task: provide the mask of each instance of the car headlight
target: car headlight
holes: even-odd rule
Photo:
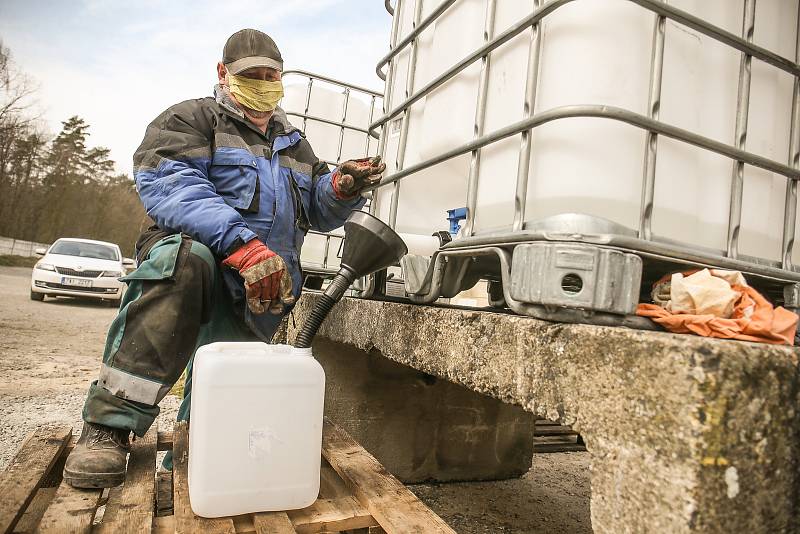
[[[104,271],[101,276],[104,277],[109,277],[118,278],[124,275],[119,271]]]
[[[38,262],[35,266],[36,269],[51,271],[55,271],[55,269],[54,265],[48,263]]]

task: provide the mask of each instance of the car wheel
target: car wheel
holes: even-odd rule
[[[34,292],[32,289],[30,292],[30,299],[36,301],[44,301],[45,297],[45,294],[41,293]]]

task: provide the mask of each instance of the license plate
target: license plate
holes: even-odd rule
[[[92,288],[92,280],[88,279],[75,278],[67,277],[62,277],[62,285],[79,287]]]

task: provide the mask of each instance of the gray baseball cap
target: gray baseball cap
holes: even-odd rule
[[[236,75],[245,70],[255,67],[266,67],[283,70],[283,61],[277,46],[271,37],[260,31],[253,29],[244,29],[235,33],[228,38],[223,50],[223,63],[232,75]]]

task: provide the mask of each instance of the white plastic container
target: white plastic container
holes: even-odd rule
[[[258,342],[222,342],[202,346],[197,351],[193,366],[188,477],[190,500],[193,511],[201,517],[222,517],[262,511],[288,510],[303,508],[313,503],[319,493],[321,447],[325,378],[322,366],[311,356],[311,349],[299,349],[286,345],[270,345]]]
[[[632,2],[620,0],[580,0],[559,7],[541,23],[541,56],[534,114],[567,105],[610,105],[647,115],[654,13]],[[532,222],[555,214],[576,212],[605,218],[638,230],[646,131],[617,121],[597,118],[572,118],[554,121],[533,130],[525,219]],[[668,18],[666,28],[660,120],[733,146],[741,53]],[[686,144],[659,136],[652,230],[656,236],[696,246],[725,250],[733,160]],[[481,61],[477,61],[410,107],[404,169],[472,140]],[[424,235],[446,228],[445,210],[466,206],[469,153],[401,179],[396,230]],[[487,0],[459,0],[419,36],[413,93],[482,45]],[[746,149],[784,164],[788,159],[793,79],[785,72],[754,58]],[[774,260],[780,259],[786,177],[746,165],[739,253]],[[475,223],[476,234],[512,228],[520,139],[519,134],[482,148]],[[529,28],[491,53],[484,133],[490,133],[524,118],[523,103],[531,33]],[[784,0],[760,0],[756,5],[754,43],[794,60],[798,4]],[[703,19],[741,36],[743,0],[670,0],[669,4]],[[497,1],[494,35],[498,35],[532,12],[533,1]],[[410,46],[399,52],[386,87],[392,86],[391,110],[405,99]],[[411,31],[416,2],[422,2],[423,19],[441,0],[410,0],[401,3],[397,42]],[[390,175],[397,169],[402,115],[389,122],[385,158]],[[378,193],[379,218],[388,220],[392,187],[384,187]],[[794,247],[795,262],[800,261],[800,247]]]

